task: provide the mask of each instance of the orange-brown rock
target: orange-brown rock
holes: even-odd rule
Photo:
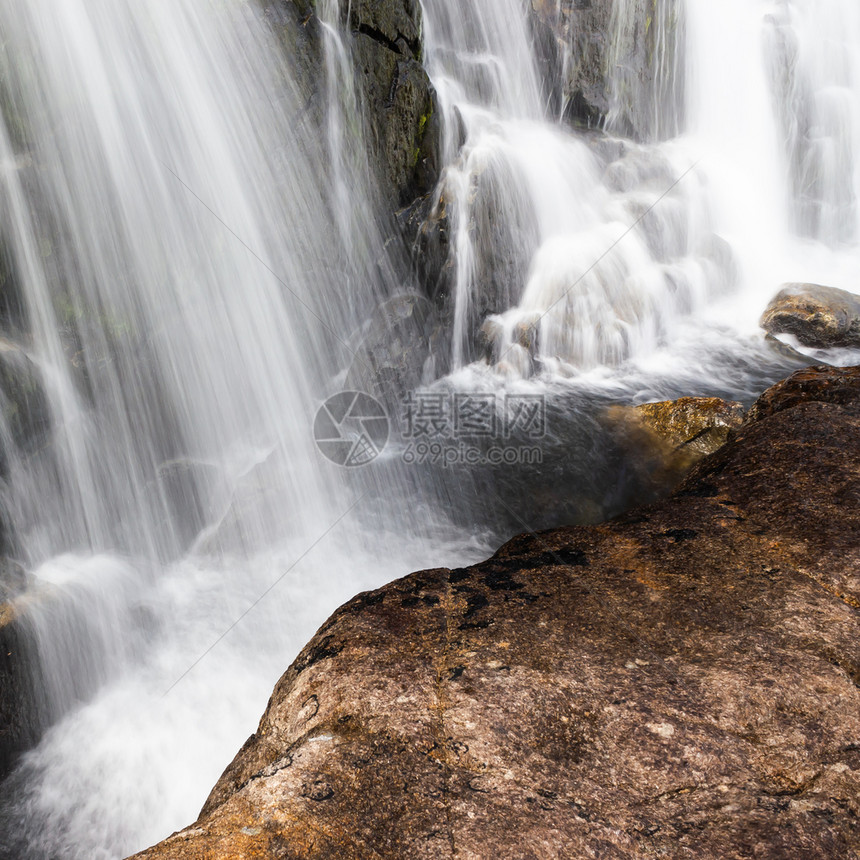
[[[694,465],[723,445],[728,438],[730,431],[743,423],[744,411],[740,403],[713,397],[683,397],[678,399],[644,404],[635,407],[615,406],[608,408],[606,417],[615,430],[621,447],[627,451],[627,461],[639,473],[640,483],[652,487],[652,495],[661,495],[673,489],[690,471]]]
[[[815,284],[794,283],[785,285],[769,304],[759,322],[765,330],[773,334],[785,333],[793,335],[804,345],[819,348],[842,347],[860,347],[860,296],[846,291]]]
[[[424,571],[355,598],[332,616],[278,682],[262,721],[219,781],[195,824],[138,856],[142,858],[339,858],[511,858],[696,858],[700,860],[855,860],[860,852],[860,380],[856,371],[815,370],[819,390],[831,371],[854,379],[838,402],[767,395],[763,407],[714,454],[699,465],[671,498],[603,525],[522,534],[485,562],[466,569]],[[795,377],[781,391],[796,391]]]

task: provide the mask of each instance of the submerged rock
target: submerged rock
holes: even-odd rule
[[[860,296],[843,290],[815,284],[794,283],[785,285],[769,304],[760,320],[760,325],[771,334],[791,334],[806,346],[817,348],[846,347],[860,347]]]
[[[459,857],[742,858],[809,860],[856,858],[860,840],[860,372],[841,370],[836,401],[819,399],[832,370],[815,370],[815,396],[805,400],[799,375],[765,395],[764,406],[713,455],[700,464],[670,499],[602,525],[527,534],[513,539],[488,561],[466,569],[422,571],[353,599],[330,618],[277,684],[261,723],[215,786],[196,824],[137,856],[144,858],[424,858]]]
[[[621,449],[626,451],[626,459],[638,473],[639,483],[650,490],[649,496],[662,495],[671,490],[706,456],[716,451],[727,441],[730,431],[743,423],[744,411],[740,403],[713,397],[683,397],[678,399],[644,404],[635,407],[615,406],[607,410],[606,418],[615,429]]]
[[[740,403],[713,397],[683,397],[676,400],[642,404],[633,409],[643,425],[677,449],[682,448],[703,457],[714,452],[726,442],[730,429],[741,426],[744,409]]]

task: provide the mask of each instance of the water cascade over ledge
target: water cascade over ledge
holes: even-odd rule
[[[0,57],[0,491],[8,562],[25,571],[26,588],[12,598],[27,645],[37,746],[22,757],[0,800],[0,858],[118,858],[191,822],[220,772],[256,724],[274,682],[325,617],[346,598],[417,568],[471,562],[514,531],[610,515],[627,503],[624,472],[594,416],[597,406],[703,392],[745,400],[801,362],[763,339],[756,320],[781,281],[808,281],[859,289],[860,12],[852,0],[834,0],[822,11],[810,1],[602,0],[585,9],[570,0],[423,0],[422,61],[435,90],[435,114],[420,121],[438,128],[438,185],[416,204],[391,197],[370,154],[381,138],[362,94],[360,37],[402,51],[379,27],[352,25],[353,4],[324,0],[300,22],[319,24],[320,53],[314,80],[279,39],[293,2],[227,3],[205,0],[11,0],[0,8],[4,43]],[[418,463],[400,424],[407,391],[380,384],[392,438],[369,466],[347,470],[328,461],[314,441],[314,419],[327,397],[372,379],[382,352],[393,365],[410,350],[406,325],[371,350],[380,311],[423,324],[413,382],[448,405],[474,391],[498,404],[511,394],[541,398],[547,409],[542,466],[453,469]],[[417,239],[400,229],[418,211]]]

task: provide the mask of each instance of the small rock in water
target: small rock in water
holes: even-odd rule
[[[536,313],[532,313],[517,323],[514,329],[514,340],[521,346],[528,351],[530,355],[534,356],[538,349],[540,314]]]
[[[815,284],[792,283],[785,285],[769,304],[760,320],[760,325],[770,334],[792,334],[803,345],[816,348],[847,347],[860,347],[860,296],[839,289]]]
[[[745,411],[740,403],[713,397],[683,397],[676,400],[647,403],[635,407],[617,406],[608,408],[606,417],[624,437],[623,446],[628,449],[634,468],[643,473],[657,494],[671,490],[703,458],[719,449],[727,440],[730,430],[741,426]]]

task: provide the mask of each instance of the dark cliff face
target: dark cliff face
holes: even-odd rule
[[[342,26],[349,35],[357,92],[365,117],[364,133],[370,162],[387,205],[395,211],[431,191],[438,177],[437,151],[439,130],[432,87],[421,63],[421,8],[417,0],[383,0],[379,2],[359,1],[342,5]],[[317,13],[317,4],[311,0],[265,0],[264,9],[281,41],[305,107],[306,117],[321,131],[326,109],[325,70],[322,25]]]
[[[768,391],[750,419],[667,500],[602,525],[526,534],[512,540],[488,561],[467,569],[424,571],[357,597],[333,615],[277,684],[262,722],[217,784],[195,825],[139,856],[147,858],[278,857],[290,858],[551,857],[850,858],[860,847],[860,372],[822,368],[802,372]]]
[[[609,128],[613,133],[645,141],[672,137],[683,127],[683,53],[677,46],[683,45],[683,5],[674,0],[569,0],[531,0],[534,38],[544,77],[547,102],[551,109],[558,107],[567,123],[578,128]]]
[[[0,780],[8,774],[20,754],[33,746],[38,740],[45,727],[41,718],[38,700],[39,669],[34,657],[26,627],[9,603],[3,602],[4,590],[8,597],[11,578],[4,570],[0,575]],[[4,589],[3,580],[7,583]]]

